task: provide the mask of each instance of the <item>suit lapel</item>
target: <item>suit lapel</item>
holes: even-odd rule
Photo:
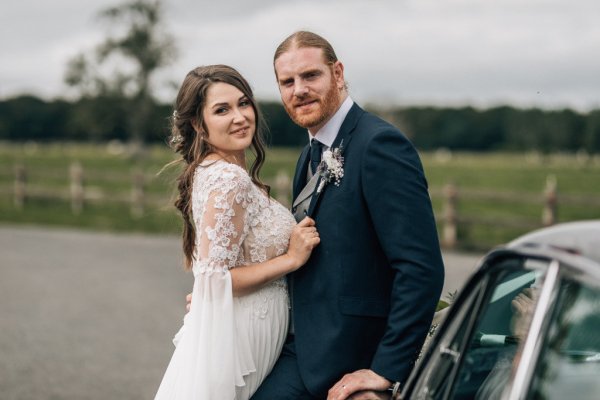
[[[309,152],[310,146],[305,146],[298,160],[295,172],[293,183],[293,200],[295,201],[302,189],[305,185],[306,181],[306,177],[309,159]]]
[[[300,192],[295,198],[292,205],[293,208],[297,207],[301,203],[314,194],[317,187],[317,183],[318,183],[320,178],[318,174],[312,176],[312,178],[308,181],[304,187]]]
[[[359,118],[364,112],[355,102],[343,122],[337,135],[330,149],[332,150],[341,147],[341,155],[343,156],[352,138],[351,135],[355,128]],[[314,193],[309,206],[307,213],[308,216],[313,217],[322,194],[326,191],[328,184],[323,187],[320,193]],[[318,188],[320,180],[316,183]]]

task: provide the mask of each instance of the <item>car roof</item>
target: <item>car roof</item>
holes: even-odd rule
[[[513,249],[543,245],[552,247],[556,249],[579,255],[592,260],[600,264],[600,220],[586,220],[559,224],[531,232],[516,239],[507,244],[506,248]]]

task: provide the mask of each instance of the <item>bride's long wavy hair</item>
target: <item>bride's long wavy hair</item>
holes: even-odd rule
[[[207,131],[203,116],[207,93],[210,86],[215,83],[220,82],[232,85],[241,91],[249,100],[255,112],[256,129],[250,146],[254,154],[254,159],[249,170],[249,174],[254,184],[269,193],[270,188],[260,180],[259,173],[265,159],[264,136],[266,129],[261,113],[249,84],[238,71],[231,67],[224,65],[210,65],[195,68],[186,75],[177,96],[171,121],[171,133],[169,139],[169,143],[176,153],[180,154],[182,158],[174,162],[184,162],[184,168],[177,180],[179,192],[174,204],[183,217],[183,236],[184,266],[186,270],[190,270],[193,262],[196,236],[192,214],[192,204],[191,199],[194,173],[199,164],[210,154],[216,150],[207,142]],[[198,133],[194,127],[201,127]]]

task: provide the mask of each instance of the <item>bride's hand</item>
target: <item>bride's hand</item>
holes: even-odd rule
[[[309,217],[306,217],[296,225],[293,230],[290,239],[287,255],[293,259],[295,267],[294,270],[299,268],[306,263],[311,254],[313,249],[320,243],[320,238],[315,225],[315,221]]]

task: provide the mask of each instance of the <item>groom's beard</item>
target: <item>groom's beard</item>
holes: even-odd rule
[[[330,85],[327,91],[323,97],[312,97],[310,94],[303,98],[293,100],[292,104],[288,104],[284,102],[284,108],[292,120],[298,125],[307,129],[321,125],[330,118],[332,117],[339,107],[340,104],[341,94],[337,87],[336,80],[332,77]],[[296,105],[310,100],[315,101],[313,108],[310,112],[303,112],[296,109]]]

